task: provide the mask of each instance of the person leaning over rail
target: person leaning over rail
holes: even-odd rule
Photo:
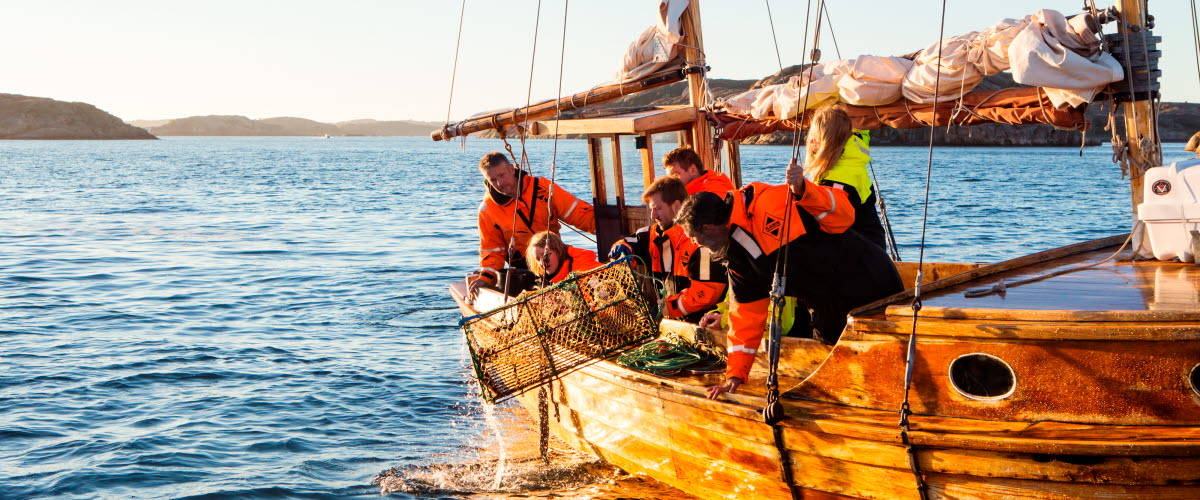
[[[479,162],[479,169],[484,177],[487,190],[478,212],[478,225],[480,236],[480,270],[469,279],[468,299],[473,301],[482,285],[496,286],[500,281],[500,273],[507,262],[511,267],[524,268],[526,263],[522,256],[531,237],[539,231],[559,232],[560,220],[590,234],[595,232],[595,219],[593,206],[579,199],[550,180],[528,174],[515,168],[501,152],[494,151],[484,155]],[[552,207],[554,218],[549,218]]]
[[[818,185],[831,187],[845,191],[855,211],[855,221],[852,227],[868,240],[886,249],[886,235],[876,208],[876,199],[868,167],[870,160],[870,130],[853,130],[850,118],[842,106],[834,104],[820,108],[813,116],[806,140],[807,161],[806,174]]]
[[[558,234],[547,231],[542,231],[530,238],[525,256],[528,267],[539,279],[541,287],[562,281],[572,272],[580,272],[598,268],[602,265],[597,261],[595,252],[566,245]]]
[[[708,388],[710,398],[733,391],[747,379],[767,322],[773,276],[781,255],[786,255],[786,295],[795,297],[813,311],[814,336],[826,344],[835,344],[845,325],[848,312],[857,307],[902,290],[900,278],[884,250],[850,229],[855,215],[844,191],[816,185],[804,178],[802,168],[793,160],[787,168],[787,184],[778,186],[753,183],[722,198],[707,192],[698,193],[686,199],[676,220],[694,242],[713,251],[715,256],[725,263],[731,291],[729,349],[725,383]]]
[[[642,195],[642,200],[647,206],[654,223],[615,243],[608,257],[613,259],[632,254],[648,265],[654,277],[664,281],[664,316],[694,323],[699,321],[705,312],[720,302],[726,287],[722,270],[714,268],[710,251],[700,247],[690,240],[674,222],[675,217],[688,195],[683,182],[677,177],[663,176],[655,180]]]
[[[715,171],[705,169],[703,161],[693,149],[685,147],[681,147],[673,150],[663,156],[662,160],[664,169],[668,175],[679,178],[684,184],[689,195],[703,191],[707,191],[722,196],[735,189],[734,184],[726,175]]]

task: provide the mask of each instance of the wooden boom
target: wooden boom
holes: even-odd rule
[[[446,140],[476,132],[500,128],[527,121],[541,120],[555,116],[558,112],[560,106],[564,109],[577,109],[614,100],[623,96],[644,91],[684,80],[689,72],[687,68],[677,68],[659,72],[633,82],[605,85],[555,100],[551,100],[525,107],[465,120],[452,124],[447,124],[430,134],[433,141]]]

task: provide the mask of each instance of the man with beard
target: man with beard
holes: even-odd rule
[[[480,269],[469,282],[468,299],[473,301],[481,286],[494,286],[500,283],[500,274],[506,263],[513,267],[525,268],[524,254],[529,240],[535,234],[544,230],[558,234],[560,227],[560,220],[589,233],[595,233],[594,208],[547,179],[530,175],[515,168],[501,152],[489,152],[480,159],[479,168],[485,179],[487,190],[478,212],[478,226],[480,234]]]
[[[664,281],[664,316],[695,323],[711,308],[720,301],[725,291],[724,275],[713,266],[710,252],[693,243],[673,221],[688,195],[683,182],[677,177],[663,176],[654,181],[641,196],[648,208],[654,223],[637,231],[634,235],[614,244],[609,257],[614,258],[633,253],[649,266],[654,276]]]
[[[903,290],[899,276],[884,250],[848,228],[854,223],[854,210],[844,191],[816,185],[804,177],[802,168],[793,160],[786,171],[787,184],[779,186],[753,183],[722,198],[708,192],[700,192],[688,197],[675,220],[695,243],[710,250],[725,263],[732,296],[730,307],[730,342],[725,383],[708,389],[710,399],[732,391],[747,380],[767,322],[773,276],[777,269],[786,269],[784,295],[798,298],[802,306],[811,309],[814,336],[826,344],[835,344],[844,328],[849,310]]]

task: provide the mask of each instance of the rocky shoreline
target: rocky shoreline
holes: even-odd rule
[[[120,119],[88,103],[59,101],[53,99],[10,94],[0,94],[0,140],[153,140],[158,138],[144,129],[127,124]]]

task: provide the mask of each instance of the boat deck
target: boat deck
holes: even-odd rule
[[[923,294],[921,317],[1079,321],[1200,321],[1200,266],[1188,263],[1147,260],[1131,261],[1128,247],[1117,253],[1124,236],[1089,242],[1098,247],[1071,255],[1053,256],[1048,252],[985,267],[945,280]],[[905,302],[891,302],[886,311],[889,316],[912,316],[911,306]],[[992,293],[975,295],[984,290]]]

